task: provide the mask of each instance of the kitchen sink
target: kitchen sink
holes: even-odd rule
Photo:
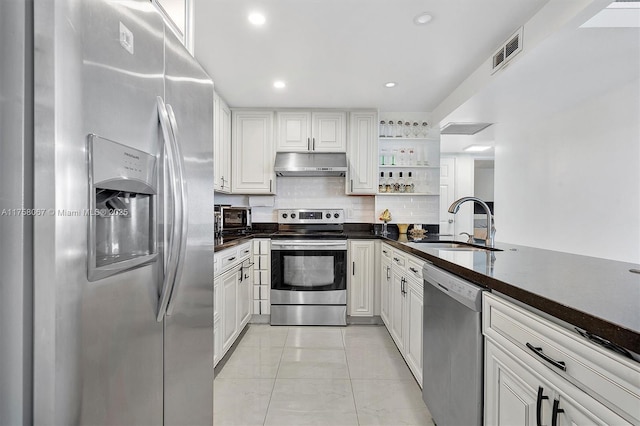
[[[479,246],[467,243],[458,242],[452,241],[436,241],[422,240],[420,241],[414,241],[407,244],[411,245],[415,244],[419,245],[415,248],[431,248],[441,250],[470,251],[502,251],[502,250],[494,248],[483,246]]]

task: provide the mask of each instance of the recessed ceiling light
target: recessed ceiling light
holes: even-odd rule
[[[415,16],[413,22],[417,25],[424,25],[430,22],[433,18],[429,13],[425,12],[424,12]]]
[[[463,151],[470,152],[481,152],[491,149],[489,148],[493,148],[491,146],[481,145],[470,145],[463,149]]]
[[[396,86],[398,84],[394,82],[388,82],[383,85],[388,88],[392,88]]]
[[[273,86],[278,89],[281,89],[286,87],[286,83],[283,81],[278,80],[273,83]]]
[[[256,12],[252,12],[254,13],[249,14],[248,19],[253,25],[257,26],[261,26],[266,22],[266,18],[263,14]]]

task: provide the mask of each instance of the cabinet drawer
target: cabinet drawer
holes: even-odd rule
[[[398,266],[404,267],[406,264],[406,254],[400,251],[393,249],[391,258],[393,263]]]
[[[236,248],[231,248],[233,249],[228,249],[220,252],[221,258],[220,257],[221,263],[221,267],[223,271],[232,265],[239,262],[238,253]]]
[[[412,256],[407,256],[407,271],[408,275],[416,279],[421,282],[423,281],[423,267],[425,262],[416,258]]]
[[[392,250],[390,246],[386,244],[383,243],[381,249],[381,253],[382,257],[389,259],[393,258],[392,257]]]
[[[640,423],[640,365],[617,354],[606,350],[532,312],[489,293],[485,293],[483,299],[483,332],[486,337],[498,343],[518,358],[524,360],[535,369],[548,368],[586,392],[593,395],[620,414],[625,413],[627,418],[635,420],[631,423]]]
[[[251,242],[249,242],[242,245],[237,248],[238,260],[243,260],[251,256]]]

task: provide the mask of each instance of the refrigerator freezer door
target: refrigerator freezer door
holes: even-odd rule
[[[213,200],[213,85],[209,77],[167,28],[166,32],[165,99],[169,113],[175,115],[174,129],[183,157],[186,182],[186,211],[188,219],[186,247],[183,251],[182,265],[170,298],[165,317],[165,425],[200,424],[213,424],[213,249],[214,245]]]
[[[87,135],[95,134],[155,156],[159,156],[157,96],[163,93],[163,48],[164,26],[161,18],[150,2],[138,1],[74,0],[34,0],[35,39],[35,150],[34,203],[37,208],[54,209],[55,215],[34,217],[34,423],[39,424],[163,424],[163,328],[156,318],[162,263],[160,259],[148,265],[92,282],[87,281],[87,249],[89,217],[81,212],[88,207],[90,194],[87,158]]]

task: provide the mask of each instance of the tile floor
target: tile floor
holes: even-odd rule
[[[312,327],[275,327],[252,324],[214,380],[214,426],[233,425],[329,425],[333,426],[352,425],[433,425],[429,412],[422,400],[420,389],[384,326]]]

